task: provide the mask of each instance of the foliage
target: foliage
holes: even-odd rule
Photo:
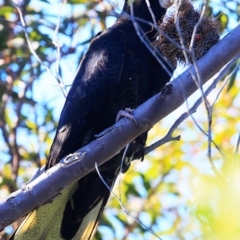
[[[129,171],[120,177],[113,191],[119,196],[126,210],[127,214],[121,208],[117,199],[112,196],[109,202],[99,228],[96,239],[157,239],[151,231],[163,239],[238,239],[239,225],[239,164],[236,159],[239,154],[234,154],[238,137],[240,109],[238,104],[240,100],[238,94],[240,87],[237,74],[233,74],[230,80],[214,106],[213,110],[212,131],[213,138],[224,154],[220,154],[212,144],[211,148],[212,152],[211,159],[206,156],[209,151],[208,144],[208,138],[200,131],[191,118],[187,120],[174,132],[181,135],[181,141],[168,143],[148,155],[143,162],[135,161]],[[22,11],[26,24],[26,30],[32,47],[43,63],[40,63],[29,49],[17,9],[7,0],[1,0],[0,5],[0,140],[0,194],[1,198],[16,190],[23,182],[27,182],[37,168],[43,166],[52,141],[61,109],[65,99],[62,93],[68,90],[79,63],[92,37],[99,31],[109,26],[114,19],[109,13],[113,7],[108,2],[79,0],[70,0],[61,7],[61,2],[43,0],[35,1],[25,1],[22,5]],[[221,28],[224,34],[231,30],[239,19],[240,2],[234,1],[219,1],[215,8],[216,1],[209,1],[208,11],[221,20]],[[148,143],[155,141],[165,134],[171,125],[180,114],[179,109],[165,120],[150,131]],[[194,116],[199,125],[206,131],[208,127],[208,118],[203,105]],[[9,227],[2,234],[2,239],[7,239],[13,228]],[[208,99],[213,102],[220,89],[219,85],[217,89]],[[58,35],[55,30],[58,26],[58,14],[61,13]],[[64,84],[61,91],[58,83],[63,80]],[[58,50],[62,58],[58,61]],[[55,78],[45,68],[51,70]],[[13,223],[14,228],[18,225]],[[216,169],[212,169],[213,164]]]

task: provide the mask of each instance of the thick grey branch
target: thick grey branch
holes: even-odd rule
[[[190,108],[177,119],[171,127],[165,136],[159,140],[149,146],[148,145],[145,149],[145,155],[166,143],[172,141],[180,140],[180,136],[172,137],[173,133],[180,124],[187,118],[196,112],[198,107],[199,107],[203,100],[202,95],[194,104],[191,108]],[[213,82],[204,93],[205,97],[209,95],[216,86],[219,81],[229,72],[231,67],[235,64],[237,58],[239,58],[240,56],[237,56],[232,60],[219,72],[217,76],[214,80]],[[214,141],[212,139],[212,142],[217,149],[222,155],[225,158],[224,154]],[[208,134],[195,122],[200,130],[204,135]],[[135,154],[136,159],[142,158],[141,157],[142,153],[138,152],[140,153]],[[232,73],[235,73],[239,68],[239,63],[235,68]]]

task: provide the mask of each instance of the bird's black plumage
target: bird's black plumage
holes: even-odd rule
[[[135,108],[159,91],[168,82],[170,78],[144,44],[137,34],[132,21],[126,15],[119,18],[113,26],[100,33],[93,39],[87,52],[81,62],[77,73],[61,114],[56,134],[50,152],[46,167],[46,169],[50,168],[68,154],[73,153],[84,145],[95,139],[94,136],[115,123],[115,120],[118,112],[126,108]],[[99,209],[94,220],[93,231],[96,226],[109,197],[109,191],[102,182],[97,173],[94,171],[89,174],[78,181],[78,187],[67,204],[65,209],[61,226],[61,235],[63,239],[72,239],[77,232],[85,216],[100,203]],[[121,152],[104,164],[99,169],[101,174],[110,187],[114,184],[116,178],[120,170],[121,161],[123,152]],[[144,0],[135,0],[133,3],[133,12],[135,17],[146,21],[153,22],[152,17]],[[131,143],[127,152],[126,158],[130,161],[137,150],[143,150],[148,133],[144,133]],[[156,32],[150,25],[136,20],[143,33],[142,36],[147,37],[150,41],[154,40]],[[164,8],[161,8],[158,0],[150,0],[150,4],[156,19],[160,20],[165,12]],[[126,0],[124,7],[123,12],[130,15],[130,8]],[[126,165],[124,170],[127,170],[129,161]],[[92,234],[87,239],[91,239]]]
[[[61,158],[75,151],[94,139],[94,135],[99,133],[108,127],[114,124],[118,111],[127,108],[135,108],[160,90],[169,80],[169,76],[162,68],[138,36],[131,20],[126,17],[120,17],[113,26],[100,33],[93,39],[87,52],[81,63],[61,114],[57,131],[50,153],[46,168],[48,168],[59,162]],[[63,237],[70,240],[75,234],[84,216],[102,199],[104,198],[99,216],[100,217],[109,196],[109,191],[103,183],[95,171],[79,180],[77,190],[68,204],[65,211],[61,231]],[[119,172],[122,156],[122,152],[100,167],[101,174],[107,183],[112,186]],[[152,18],[146,5],[145,0],[138,0],[133,3],[134,16],[152,22]],[[131,158],[136,150],[143,148],[146,140],[147,134],[145,133],[137,138],[127,152],[127,157]],[[150,3],[156,18],[160,20],[165,11],[160,6],[158,0],[152,0]],[[156,34],[150,25],[139,22],[138,23],[151,42]],[[126,3],[123,11],[130,14],[130,10],[128,4]]]

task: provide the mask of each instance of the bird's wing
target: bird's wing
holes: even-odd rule
[[[81,63],[71,89],[69,93],[62,111],[56,135],[50,151],[50,155],[48,160],[47,167],[48,168],[59,162],[61,158],[76,150],[71,146],[80,147],[81,135],[89,114],[92,112],[98,112],[110,102],[114,94],[117,85],[120,80],[124,61],[124,53],[126,48],[127,40],[126,36],[123,31],[116,28],[110,28],[105,31],[94,38],[86,54]],[[67,202],[70,202],[71,197],[78,187],[78,182],[65,189],[55,198],[50,202],[40,207],[29,213],[22,223],[11,238],[11,240],[50,239],[48,240],[58,239],[62,239],[61,234],[61,228],[64,212]],[[75,237],[78,236],[78,239],[89,239],[93,237],[93,232],[96,227],[98,216],[102,210],[106,203],[109,193],[107,193],[107,197],[100,201],[95,208],[91,210],[91,214],[87,216],[83,220],[80,228]]]
[[[124,61],[124,56],[127,40],[127,38],[124,32],[116,28],[112,27],[101,33],[95,37],[81,63],[71,89],[69,93],[60,117],[59,124],[55,138],[51,148],[47,166],[48,168],[59,162],[61,158],[75,151],[82,146],[84,141],[82,131],[85,123],[91,112],[97,112],[108,105],[114,94],[117,85],[120,80]]]

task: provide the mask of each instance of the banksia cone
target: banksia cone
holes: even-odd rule
[[[188,59],[188,61],[192,63],[192,55],[189,51],[192,36],[193,36],[194,27],[198,24],[197,30],[194,39],[193,49],[197,61],[200,58],[215,44],[219,41],[219,25],[215,18],[203,16],[200,21],[201,11],[194,9],[193,5],[187,0],[175,0],[175,5],[176,3],[180,6],[175,8],[175,11],[172,11],[164,16],[159,26],[162,31],[170,37],[173,41],[170,40],[166,37],[159,31],[157,35],[157,39],[154,44],[158,47],[161,52],[173,65],[177,65],[177,60],[180,62],[185,63],[187,62],[185,57],[183,51],[180,39],[184,45]],[[179,28],[177,28],[176,22],[176,16],[178,19]],[[179,44],[177,47],[175,43]],[[178,29],[180,30],[180,35],[178,30]]]

